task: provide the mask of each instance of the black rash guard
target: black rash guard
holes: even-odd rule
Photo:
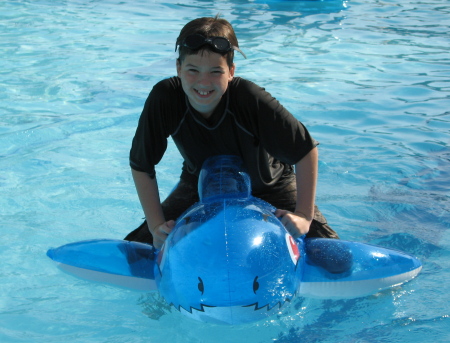
[[[203,162],[210,156],[224,154],[241,156],[250,175],[254,192],[263,192],[283,180],[285,175],[293,173],[292,165],[298,162],[318,144],[310,135],[306,128],[274,98],[262,88],[247,80],[236,77],[229,83],[228,88],[210,118],[206,119],[191,106],[182,88],[181,81],[177,76],[159,82],[154,86],[147,99],[133,140],[130,155],[130,165],[133,169],[148,173],[153,179],[155,175],[155,165],[159,163],[166,150],[168,136],[172,137],[184,159],[183,171],[198,176]]]

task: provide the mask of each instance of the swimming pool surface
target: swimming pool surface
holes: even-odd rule
[[[1,225],[0,258],[0,342],[247,342],[450,342],[450,46],[449,1],[283,1],[126,1],[5,1],[0,2],[0,205]],[[199,16],[213,16],[219,12],[233,24],[247,60],[236,55],[237,74],[264,86],[307,126],[320,145],[320,172],[317,202],[331,225],[345,239],[380,245],[417,255],[425,266],[417,278],[402,286],[368,297],[346,300],[299,299],[277,316],[252,324],[228,327],[195,322],[170,309],[157,295],[133,292],[78,280],[60,272],[45,254],[48,248],[90,238],[121,238],[140,223],[143,216],[129,171],[128,151],[145,98],[155,82],[175,74],[174,42],[184,23]],[[166,196],[178,179],[181,159],[172,143],[157,170],[162,198]]]

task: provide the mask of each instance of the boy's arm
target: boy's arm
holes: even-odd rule
[[[294,213],[285,210],[279,209],[275,213],[278,217],[282,216],[281,221],[294,238],[297,238],[307,233],[314,216],[314,209],[317,180],[318,170],[318,149],[314,148],[303,158],[295,165],[296,174],[297,194],[296,208]]]
[[[174,221],[170,221],[166,222],[161,205],[156,177],[152,179],[147,173],[138,171],[132,169],[132,174],[138,195],[142,207],[146,218],[148,227],[153,237],[153,245],[158,249],[161,247],[174,225]]]
[[[314,210],[318,171],[318,149],[314,148],[302,159],[295,165],[297,189],[297,200],[295,213],[302,216],[307,220],[312,221],[314,214]]]

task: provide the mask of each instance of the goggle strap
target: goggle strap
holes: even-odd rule
[[[232,46],[233,50],[238,51],[246,60],[247,58],[244,52],[237,47],[236,46]]]

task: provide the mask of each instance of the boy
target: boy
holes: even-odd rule
[[[179,54],[176,64],[177,76],[161,81],[154,86],[144,106],[130,152],[130,164],[138,195],[147,220],[138,228],[129,234],[125,239],[153,244],[156,248],[160,248],[175,224],[175,220],[189,207],[199,200],[197,192],[198,176],[203,162],[209,157],[215,155],[237,155],[241,157],[252,181],[252,194],[270,203],[277,208],[276,214],[294,238],[301,236],[338,238],[314,204],[318,167],[317,143],[302,124],[266,91],[249,81],[235,76],[234,52],[238,51],[245,56],[238,46],[238,42],[232,26],[226,20],[217,17],[195,19],[184,26],[176,42]],[[180,181],[177,187],[161,205],[154,167],[163,157],[169,136],[171,136],[184,159]]]

